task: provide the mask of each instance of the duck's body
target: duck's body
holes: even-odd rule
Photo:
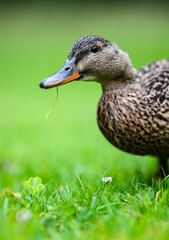
[[[87,36],[80,39],[73,45],[66,63],[60,71],[40,83],[40,87],[47,88],[60,85],[70,81],[81,79],[87,81],[95,81],[101,83],[103,90],[103,94],[99,102],[97,112],[97,119],[99,127],[105,137],[114,145],[120,149],[130,153],[142,155],[153,155],[159,157],[160,163],[159,176],[163,176],[163,171],[167,174],[167,159],[169,156],[169,60],[163,60],[152,63],[144,67],[138,71],[135,70],[127,54],[119,49],[117,45],[111,43],[97,36]]]
[[[114,145],[120,149],[133,154],[161,156],[168,157],[169,155],[169,60],[161,60],[144,67],[138,71],[134,79],[133,83],[127,84],[124,88],[123,86],[113,90],[105,90],[98,104],[97,119],[99,127],[106,138]]]

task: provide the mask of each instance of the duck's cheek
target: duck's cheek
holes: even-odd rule
[[[81,77],[81,80],[86,81],[97,81],[97,77],[93,75],[89,75],[85,74]]]

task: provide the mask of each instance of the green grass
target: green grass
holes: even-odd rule
[[[153,239],[167,239],[169,232],[169,225],[168,221],[169,215],[168,200],[169,194],[167,180],[161,183],[157,186],[148,187],[145,183],[141,182],[139,175],[131,186],[127,184],[121,188],[113,182],[109,183],[102,183],[97,179],[90,183],[85,179],[83,183],[79,176],[70,184],[66,184],[65,186],[59,185],[53,180],[44,186],[39,178],[30,179],[24,182],[25,188],[19,193],[13,193],[7,190],[2,193],[0,201],[1,205],[1,239],[11,239],[11,236],[17,236],[17,239],[52,239],[62,238],[65,239]]]
[[[0,45],[1,84],[0,105],[1,114],[0,121],[0,239],[110,239],[167,239],[169,232],[169,193],[168,178],[162,184],[154,177],[157,169],[157,160],[149,156],[144,157],[131,155],[123,152],[110,145],[100,132],[96,122],[96,111],[97,103],[101,94],[101,87],[95,83],[74,82],[60,87],[58,100],[47,120],[45,116],[55,100],[56,96],[55,88],[44,92],[38,86],[40,81],[58,70],[63,64],[74,41],[80,37],[89,34],[97,34],[115,42],[124,50],[128,52],[136,68],[160,58],[169,57],[169,50],[168,46],[169,38],[168,26],[169,18],[167,9],[158,7],[145,7],[117,6],[97,6],[97,11],[94,6],[86,7],[56,6],[52,7],[40,5],[35,7],[5,8],[0,15],[0,28],[1,32]],[[101,180],[103,176],[112,176],[112,183],[104,184]],[[31,177],[37,177],[30,181],[26,182]]]

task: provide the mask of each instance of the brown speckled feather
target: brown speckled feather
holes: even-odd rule
[[[130,84],[123,88],[112,91],[104,91],[98,105],[97,118],[99,127],[106,138],[115,146],[127,152],[142,155],[148,155],[146,154],[168,157],[169,155],[169,60],[162,60],[149,64],[138,71],[133,84]]]

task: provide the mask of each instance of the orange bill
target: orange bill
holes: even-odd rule
[[[80,78],[81,77],[79,73],[75,64],[75,59],[70,60],[68,59],[65,64],[59,71],[47,78],[42,81],[39,85],[42,88],[51,88],[53,87],[62,85],[72,81]]]
[[[61,82],[61,83],[57,86],[62,85],[64,84],[72,81],[79,78],[80,76],[79,71],[78,73],[77,69],[74,69],[74,72],[72,72],[72,75],[71,75],[66,78],[65,79],[65,80]]]

